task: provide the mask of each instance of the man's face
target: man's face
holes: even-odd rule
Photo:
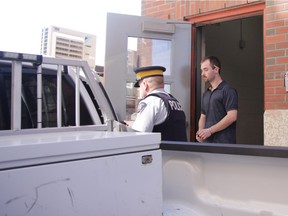
[[[217,73],[219,68],[215,66],[213,67],[211,67],[210,60],[205,60],[201,65],[201,75],[204,81],[207,82],[212,82],[214,80],[215,76]]]

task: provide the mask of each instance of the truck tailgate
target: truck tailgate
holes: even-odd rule
[[[5,136],[0,137],[0,189],[1,193],[0,200],[0,216],[32,215],[39,216],[64,215],[126,215],[162,215],[162,156],[159,148],[160,138],[159,134],[103,132],[83,131],[36,134],[31,135]]]

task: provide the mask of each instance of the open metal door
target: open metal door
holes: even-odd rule
[[[166,67],[166,72],[164,73],[165,85],[165,89],[177,98],[183,106],[189,127],[188,132],[190,131],[190,103],[191,59],[191,23],[183,21],[166,19],[158,19],[138,16],[108,13],[107,18],[106,46],[105,61],[104,85],[117,113],[119,120],[133,121],[133,114],[135,111],[138,103],[137,98],[137,91],[133,86],[135,82],[135,74],[133,70],[136,67],[155,65],[160,65]]]

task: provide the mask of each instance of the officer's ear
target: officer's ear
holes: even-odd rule
[[[146,79],[143,79],[142,82],[142,86],[143,84],[145,91],[148,86],[148,83]]]

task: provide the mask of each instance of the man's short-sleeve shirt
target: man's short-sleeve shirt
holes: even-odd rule
[[[238,95],[236,89],[232,87],[226,82],[223,80],[213,92],[209,88],[203,95],[202,106],[201,113],[206,116],[205,128],[208,128],[217,123],[225,116],[226,116],[228,111],[233,110],[238,110]],[[236,122],[235,122],[222,131],[215,133],[210,137],[206,140],[207,142],[228,143],[236,143]]]

